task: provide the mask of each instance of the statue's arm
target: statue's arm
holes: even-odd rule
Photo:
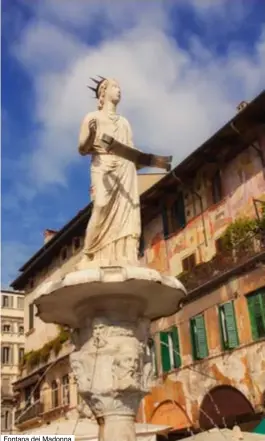
[[[93,118],[91,114],[88,114],[84,119],[81,125],[79,136],[79,140],[78,149],[79,153],[83,156],[86,155],[91,154],[93,150],[93,146],[96,133],[96,122]]]

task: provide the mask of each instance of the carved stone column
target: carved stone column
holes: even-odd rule
[[[150,390],[152,375],[151,357],[147,352],[147,341],[149,333],[149,320],[140,316],[141,302],[133,299],[120,298],[115,301],[105,299],[101,307],[96,309],[101,309],[101,315],[97,314],[86,320],[85,326],[73,332],[73,340],[76,346],[77,350],[71,354],[70,359],[72,368],[77,380],[80,394],[91,409],[100,425],[104,441],[114,441],[135,440],[135,416],[141,400]]]
[[[70,356],[71,365],[78,384],[79,392],[86,404],[91,410],[99,425],[99,441],[135,441],[135,417],[140,401],[150,390],[152,379],[152,371],[151,358],[147,345],[149,334],[150,319],[169,315],[176,311],[179,302],[186,293],[184,287],[176,278],[162,275],[154,270],[139,267],[123,266],[94,268],[70,273],[58,280],[45,283],[40,287],[35,303],[38,309],[38,314],[43,321],[56,323],[69,326],[72,330],[72,339],[76,349]]]

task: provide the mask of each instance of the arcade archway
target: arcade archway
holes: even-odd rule
[[[224,427],[225,426],[230,427],[244,420],[249,419],[255,415],[252,405],[244,395],[240,391],[233,387],[226,385],[219,386],[211,390],[204,398],[201,405],[199,415],[199,423],[201,428],[206,430],[214,426]]]

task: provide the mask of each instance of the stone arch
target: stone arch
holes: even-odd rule
[[[166,400],[160,403],[154,410],[151,416],[151,424],[162,425],[166,425],[172,427],[172,430],[177,430],[184,429],[191,426],[192,424],[184,409],[174,400]]]
[[[254,415],[254,409],[249,401],[241,391],[229,385],[223,385],[212,388],[205,396],[202,401],[199,412],[199,423],[201,428],[206,430],[216,425],[220,427],[226,426],[232,426],[239,421],[242,417]]]

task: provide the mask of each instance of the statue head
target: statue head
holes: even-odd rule
[[[98,109],[101,110],[107,101],[111,102],[116,105],[120,102],[121,96],[121,92],[120,87],[118,83],[115,79],[110,78],[106,78],[100,77],[102,79],[98,80],[97,80],[93,78],[91,79],[96,83],[96,87],[91,87],[89,86],[90,89],[95,92],[96,97],[98,100]]]
[[[101,347],[105,346],[108,329],[108,321],[106,318],[102,317],[95,317],[92,323],[92,335],[96,346]]]

